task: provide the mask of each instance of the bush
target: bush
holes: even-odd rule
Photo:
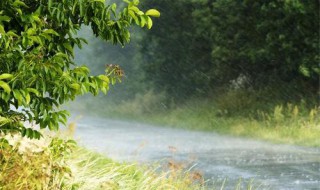
[[[115,112],[127,115],[129,114],[136,115],[147,114],[158,113],[163,111],[172,106],[167,99],[164,93],[156,93],[152,90],[149,90],[144,93],[136,94],[135,98],[132,100],[125,101],[120,104],[116,106],[114,106],[114,110]]]
[[[70,154],[75,145],[75,142],[71,140],[64,140],[57,138],[53,138],[45,137],[40,140],[32,140],[16,135],[13,136],[7,135],[0,139],[0,149],[1,147],[0,156],[0,186],[2,190],[23,189],[41,190],[46,189],[63,189],[66,185],[66,180],[71,177],[71,172],[66,162],[66,159]]]
[[[214,102],[216,103],[216,107],[218,111],[218,115],[222,116],[247,115],[254,107],[258,106],[258,98],[251,92],[247,90],[241,89],[237,89],[239,90],[230,90],[225,93],[219,95],[215,98]]]

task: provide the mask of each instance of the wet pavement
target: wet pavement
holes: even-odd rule
[[[233,189],[241,179],[244,185],[249,182],[259,189],[299,190],[305,189],[312,190],[320,189],[320,148],[310,148],[287,145],[279,145],[266,142],[233,137],[219,135],[214,133],[209,133],[162,127],[151,126],[134,122],[112,120],[90,117],[84,117],[77,122],[76,137],[81,145],[106,155],[114,160],[144,163],[156,162],[163,163],[174,162],[201,173],[206,177],[204,178],[220,186],[226,179],[225,189]]]

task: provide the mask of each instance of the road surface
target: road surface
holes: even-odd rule
[[[320,189],[320,148],[309,148],[286,145],[280,145],[259,141],[233,137],[219,135],[219,134],[184,130],[165,127],[159,127],[142,124],[134,122],[112,120],[90,117],[84,117],[77,121],[76,137],[81,145],[106,155],[114,160],[144,163],[157,162],[162,163],[175,162],[201,172],[205,178],[219,186],[224,179],[228,179],[225,185],[226,189],[233,189],[241,177],[244,184],[253,179],[252,183],[255,187],[260,186],[259,189],[281,189],[285,190]]]

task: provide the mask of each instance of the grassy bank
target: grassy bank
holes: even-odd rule
[[[73,190],[77,189],[84,190],[132,190],[136,189],[143,190],[154,190],[180,189],[189,190],[205,189],[202,177],[193,173],[171,168],[162,168],[150,166],[143,166],[136,164],[116,162],[101,155],[89,151],[77,146],[75,142],[71,140],[64,140],[56,137],[52,138],[46,137],[40,140],[33,140],[23,139],[17,136],[11,137],[7,135],[6,140],[2,139],[0,143],[0,189],[3,190],[21,189],[26,190],[46,190],[44,189],[52,190],[59,189]]]
[[[297,103],[283,103],[275,100],[270,103],[269,99],[262,101],[256,98],[251,94],[243,92],[230,93],[219,97],[214,100],[210,99],[192,100],[178,106],[170,104],[162,94],[156,94],[151,91],[145,94],[136,96],[134,100],[127,101],[115,104],[111,102],[107,103],[103,99],[91,101],[90,99],[81,101],[81,104],[76,103],[71,106],[75,110],[79,111],[83,114],[88,114],[88,108],[92,107],[95,109],[89,113],[110,118],[133,120],[164,126],[183,128],[194,130],[211,131],[229,135],[265,140],[277,143],[281,143],[315,147],[320,147],[320,111],[318,106],[311,106],[303,100]]]
[[[214,108],[208,107],[206,103],[198,104],[192,106],[188,105],[187,106],[178,108],[155,114],[135,116],[133,118],[150,123],[157,124],[163,126],[169,126],[194,130],[213,131],[222,134],[245,137],[250,138],[270,141],[276,143],[292,144],[305,146],[320,147],[320,129],[319,118],[312,115],[306,116],[286,117],[282,111],[276,111],[276,110],[280,108],[276,108],[274,113],[269,114],[265,113],[265,118],[255,119],[257,118],[243,117],[240,116],[236,117],[225,117],[218,115],[216,110]],[[132,116],[126,115],[129,119]]]
[[[250,138],[264,140],[276,143],[291,144],[315,147],[320,147],[320,126],[316,118],[312,119],[305,117],[300,116],[294,119],[284,118],[280,121],[275,120],[273,115],[268,117],[268,119],[261,120],[252,118],[240,117],[225,117],[217,116],[212,109],[203,107],[190,107],[188,106],[157,114],[150,115],[146,117],[137,117],[139,120],[157,124],[164,126],[169,126],[194,130],[213,131],[222,134],[245,137]]]

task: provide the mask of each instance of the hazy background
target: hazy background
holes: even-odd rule
[[[241,1],[227,0],[146,0],[141,2],[141,9],[157,8],[161,13],[161,17],[154,19],[154,24],[151,30],[132,28],[131,42],[124,47],[117,45],[107,44],[92,36],[90,29],[85,28],[78,34],[88,39],[89,44],[76,51],[76,63],[89,65],[92,74],[103,74],[107,64],[119,65],[125,73],[121,83],[111,86],[107,96],[101,94],[96,97],[83,96],[68,105],[72,113],[77,116],[86,116],[79,120],[72,118],[77,122],[79,135],[87,147],[97,150],[119,160],[152,162],[161,160],[170,164],[172,159],[179,162],[189,162],[202,172],[206,179],[221,180],[228,178],[232,187],[238,183],[239,177],[249,181],[254,178],[258,184],[264,183],[278,189],[291,189],[318,188],[320,172],[319,149],[320,141],[319,78],[319,1],[283,1],[279,0],[265,1],[245,0]],[[251,138],[277,143],[303,145],[303,147],[273,144],[255,140]],[[241,136],[246,138],[238,138],[222,135]],[[194,132],[184,129],[200,130],[203,132]],[[164,128],[169,126],[180,129]],[[195,158],[190,162],[190,156]]]
[[[268,2],[246,1],[222,1],[202,0],[198,1],[180,0],[175,1],[159,0],[141,1],[142,10],[156,7],[161,13],[161,17],[154,20],[154,27],[150,30],[144,30],[137,27],[132,28],[131,42],[124,47],[117,45],[107,44],[92,36],[90,29],[84,28],[79,35],[87,38],[89,43],[81,50],[76,50],[76,61],[79,65],[84,64],[89,66],[92,74],[102,74],[107,64],[120,65],[125,73],[121,83],[117,84],[111,88],[108,95],[92,99],[88,95],[77,99],[81,104],[76,103],[76,111],[92,109],[100,114],[109,112],[105,115],[132,115],[134,110],[137,114],[146,114],[161,112],[183,106],[209,105],[214,108],[215,114],[222,117],[229,117],[238,116],[259,118],[258,111],[269,113],[274,111],[275,106],[290,104],[299,106],[306,111],[318,105],[319,87],[319,1],[311,1],[307,3],[303,1],[272,1]],[[122,2],[118,0],[119,7],[123,6]]]

